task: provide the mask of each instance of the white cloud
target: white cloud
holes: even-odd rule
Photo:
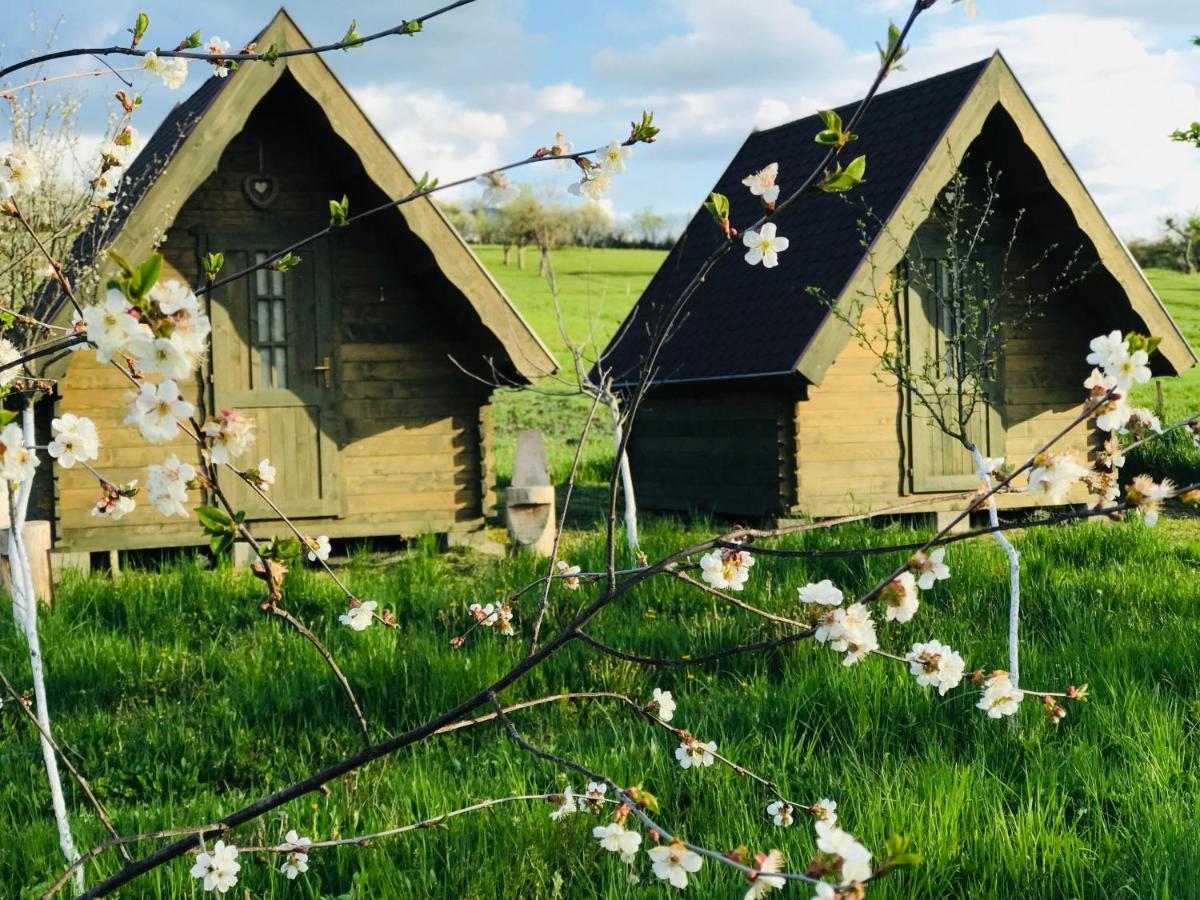
[[[1004,22],[953,25],[932,30],[908,57],[910,71],[897,80],[912,81],[981,58],[999,47],[1106,215],[1124,237],[1154,234],[1161,216],[1193,209],[1200,199],[1200,156],[1194,149],[1170,142],[1166,135],[1200,113],[1200,54],[1183,50],[1154,50],[1140,23],[1118,18],[1058,14],[1029,16]]]

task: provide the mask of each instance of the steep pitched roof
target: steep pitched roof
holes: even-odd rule
[[[1163,354],[1177,372],[1196,361],[1180,332],[1082,186],[1000,55],[876,96],[847,155],[867,155],[867,179],[848,202],[843,196],[814,193],[774,217],[780,233],[791,240],[776,270],[746,265],[739,243],[713,270],[691,299],[680,322],[659,355],[653,382],[659,384],[798,374],[817,384],[850,335],[846,325],[808,291],[810,287],[841,303],[879,288],[872,280],[898,263],[917,223],[897,213],[927,207],[945,185],[992,108],[1004,105],[1060,191],[1064,192],[1081,227],[1152,332],[1164,335]],[[619,386],[637,381],[652,327],[723,238],[704,209],[698,211],[605,352],[602,362]],[[732,198],[735,227],[759,215],[740,179],[773,161],[778,161],[783,192],[818,165],[826,149],[813,139],[824,126],[817,115],[751,134],[713,189]],[[857,103],[837,110],[846,120]]]
[[[223,150],[242,129],[253,110],[286,71],[322,108],[331,126],[357,154],[368,176],[390,197],[401,197],[413,191],[416,181],[319,54],[283,57],[275,65],[247,64],[223,79],[210,78],[166,117],[127,170],[120,202],[81,236],[77,258],[94,259],[92,248],[109,246],[131,260],[148,254],[185,202],[215,168]],[[427,245],[444,274],[456,285],[504,349],[517,373],[532,380],[555,371],[557,365],[552,355],[463,240],[428,197],[397,207],[410,231]],[[281,49],[313,46],[289,15],[282,8],[256,39],[260,45],[274,43]]]

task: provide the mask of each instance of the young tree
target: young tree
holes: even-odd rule
[[[667,221],[651,207],[644,207],[634,214],[631,221],[631,227],[638,240],[646,246],[655,246],[659,244]]]

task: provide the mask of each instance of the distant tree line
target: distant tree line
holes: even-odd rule
[[[641,209],[627,220],[617,220],[601,205],[594,203],[565,203],[551,197],[539,197],[532,187],[525,185],[509,202],[499,207],[488,207],[478,198],[462,203],[440,203],[439,207],[463,238],[470,243],[496,244],[502,247],[504,264],[511,264],[514,254],[518,268],[526,267],[526,251],[532,248],[538,252],[539,270],[544,274],[552,251],[563,246],[601,247],[670,248],[674,238],[664,217],[650,208]]]
[[[1129,250],[1142,268],[1166,268],[1193,274],[1200,270],[1200,215],[1190,215],[1182,218],[1168,217],[1164,219],[1161,233],[1157,238],[1146,240],[1135,240],[1128,242]]]

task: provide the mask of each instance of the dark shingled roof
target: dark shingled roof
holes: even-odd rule
[[[860,223],[868,207],[878,221],[888,220],[989,62],[984,61],[876,96],[857,131],[861,137],[843,153],[847,160],[864,153],[868,160],[865,184],[854,190],[849,203],[844,197],[815,193],[802,199],[776,217],[778,233],[791,241],[775,269],[746,265],[741,241],[718,263],[686,307],[683,319],[661,352],[654,383],[723,379],[791,373],[829,310],[806,290],[812,285],[828,297],[839,296],[864,255]],[[698,211],[605,352],[604,365],[621,385],[636,381],[658,310],[671,304],[723,238],[706,210]],[[713,189],[730,197],[734,227],[759,216],[758,202],[740,180],[776,160],[783,197],[818,164],[827,149],[813,140],[823,126],[817,115],[751,134]],[[856,103],[837,110],[848,121]],[[879,230],[877,220],[869,225],[869,239]]]

